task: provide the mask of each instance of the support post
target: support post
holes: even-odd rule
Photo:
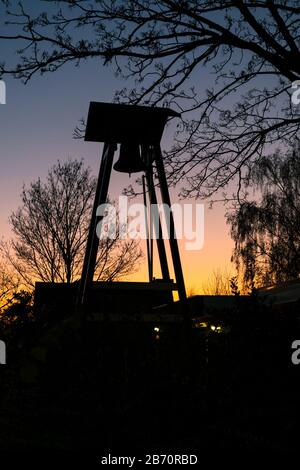
[[[149,194],[150,206],[151,217],[150,215],[150,233],[152,233],[153,213],[153,209],[156,211],[155,216],[155,220],[159,226],[154,228],[159,231],[156,234],[156,238],[157,246],[161,268],[162,276],[165,281],[170,281],[170,277],[167,258],[165,246],[162,234],[162,230],[160,218],[157,206],[157,199],[153,180],[152,167],[152,162],[147,163],[146,177]]]
[[[180,301],[185,301],[187,297],[186,294],[185,286],[180,256],[176,235],[175,230],[173,214],[171,208],[171,204],[168,187],[160,146],[159,144],[154,146],[154,160],[156,164],[157,170],[160,186],[161,194],[163,203],[167,205],[170,209],[170,229],[169,240],[171,252],[179,297]]]
[[[97,184],[91,219],[83,266],[78,298],[78,304],[83,305],[86,299],[87,290],[92,284],[96,263],[99,240],[96,233],[97,224],[101,219],[101,217],[97,220],[96,212],[99,205],[104,204],[107,200],[108,189],[116,144],[109,143],[105,143],[103,149],[102,157]]]

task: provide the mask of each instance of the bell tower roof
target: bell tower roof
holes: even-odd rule
[[[154,144],[159,144],[161,139],[166,122],[169,117],[180,117],[180,114],[171,109],[163,107],[154,107],[111,103],[95,102],[90,102],[85,135],[85,141],[116,143],[131,143],[151,145]]]

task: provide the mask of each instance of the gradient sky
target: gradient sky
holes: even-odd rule
[[[81,117],[86,117],[90,101],[112,101],[115,91],[123,87],[124,82],[115,78],[111,69],[94,60],[88,60],[79,67],[75,67],[69,64],[55,73],[35,77],[26,85],[12,78],[5,78],[7,90],[7,101],[5,105],[0,105],[0,139],[1,143],[0,154],[1,161],[0,178],[0,236],[6,239],[10,236],[8,218],[11,211],[16,209],[20,203],[20,194],[23,184],[27,184],[39,177],[44,179],[50,167],[59,159],[64,160],[70,157],[84,158],[86,164],[97,174],[100,162],[101,148],[98,144],[73,139],[72,132]],[[215,269],[230,265],[230,258],[233,244],[229,236],[229,227],[225,222],[223,205],[215,206],[211,211],[205,202],[205,237],[203,250],[195,251],[185,251],[181,243],[181,255],[187,290],[191,288],[199,292],[203,283]],[[128,176],[113,172],[110,192],[115,198],[130,181]],[[2,45],[0,60],[9,60],[14,51],[10,44],[6,44],[5,50]],[[146,258],[145,263],[133,278],[137,280],[147,280]],[[213,79],[204,73],[199,78],[198,87],[208,88],[208,80]],[[166,147],[172,140],[172,129],[168,128],[162,142],[162,148]],[[176,192],[172,191],[172,200],[176,201]]]

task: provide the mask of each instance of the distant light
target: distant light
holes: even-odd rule
[[[158,327],[154,327],[154,331],[158,333],[160,332],[160,328]]]
[[[222,332],[223,330],[222,326],[220,326],[210,325],[210,329],[215,332],[218,333]]]
[[[203,321],[202,322],[198,320],[194,320],[194,328],[206,328],[208,327],[208,323]]]

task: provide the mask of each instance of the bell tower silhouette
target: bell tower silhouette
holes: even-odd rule
[[[97,216],[97,209],[99,205],[106,203],[112,168],[117,171],[127,173],[143,172],[144,203],[146,203],[146,186],[149,199],[150,207],[156,206],[157,202],[156,189],[154,184],[153,171],[155,165],[162,201],[170,210],[169,242],[176,283],[171,290],[178,290],[179,300],[186,301],[186,293],[178,245],[175,233],[174,221],[165,171],[161,152],[160,143],[165,125],[169,117],[181,117],[178,113],[170,109],[164,108],[95,102],[90,102],[85,137],[85,141],[100,142],[104,143],[99,173],[86,248],[79,290],[78,300],[79,306],[84,306],[89,291],[92,286],[99,244],[96,228],[101,218]],[[155,214],[158,225],[158,232],[156,240],[163,282],[171,284],[170,274],[159,214]],[[150,236],[147,241],[149,283],[153,282],[153,244]],[[117,144],[120,144],[119,160],[113,165],[114,154],[117,149]]]

